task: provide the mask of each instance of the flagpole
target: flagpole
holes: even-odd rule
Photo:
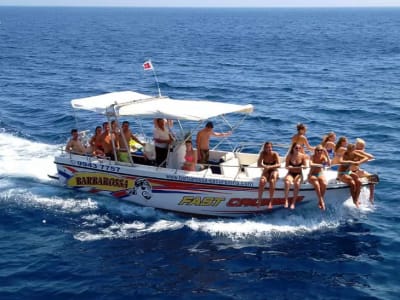
[[[155,80],[157,87],[159,95],[159,97],[162,97],[159,84],[158,80],[154,67],[152,69]]]
[[[158,91],[159,97],[162,97],[160,88],[157,76],[154,68],[150,59],[146,61],[145,61],[143,65],[144,70],[151,70],[153,71],[153,75],[155,80]]]

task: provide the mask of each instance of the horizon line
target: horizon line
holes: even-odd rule
[[[26,4],[22,5],[14,4],[0,4],[0,7],[55,7],[86,8],[400,8],[400,3],[397,5],[340,5],[336,6],[328,5],[301,5],[295,6],[291,5],[281,6],[276,5],[254,6],[242,6],[238,5],[226,6],[211,6],[191,5],[162,6],[156,5],[152,6],[138,5],[83,5],[70,5],[66,4],[60,5],[32,5]]]

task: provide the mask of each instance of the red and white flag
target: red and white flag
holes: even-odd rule
[[[149,60],[150,61],[145,61],[143,64],[144,71],[145,70],[153,70],[153,67],[151,61]]]

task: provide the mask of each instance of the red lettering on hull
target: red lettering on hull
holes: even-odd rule
[[[228,208],[229,207],[256,207],[257,205],[257,198],[231,198],[227,203]],[[285,198],[273,198],[272,201],[272,205],[284,205],[285,201]],[[269,199],[263,198],[265,199],[262,199],[260,204],[261,206],[270,204],[269,203]],[[301,202],[304,198],[304,196],[298,196],[296,202],[297,203]],[[288,199],[290,204],[292,202],[293,198],[294,197],[289,197]]]

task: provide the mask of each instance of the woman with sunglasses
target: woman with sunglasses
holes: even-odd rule
[[[302,169],[307,166],[307,156],[302,152],[302,146],[297,143],[293,143],[289,153],[286,157],[286,162],[285,166],[288,170],[288,172],[284,179],[285,191],[285,202],[284,206],[286,209],[289,205],[288,196],[290,187],[293,183],[294,188],[293,191],[293,197],[290,205],[290,209],[294,209],[300,187],[303,177],[302,173]]]
[[[311,158],[310,163],[310,170],[308,180],[314,187],[318,198],[318,205],[321,210],[325,210],[325,206],[324,197],[327,185],[326,179],[324,175],[323,168],[326,165],[330,166],[330,161],[328,153],[323,147],[322,145],[318,145],[315,149],[314,153]]]

